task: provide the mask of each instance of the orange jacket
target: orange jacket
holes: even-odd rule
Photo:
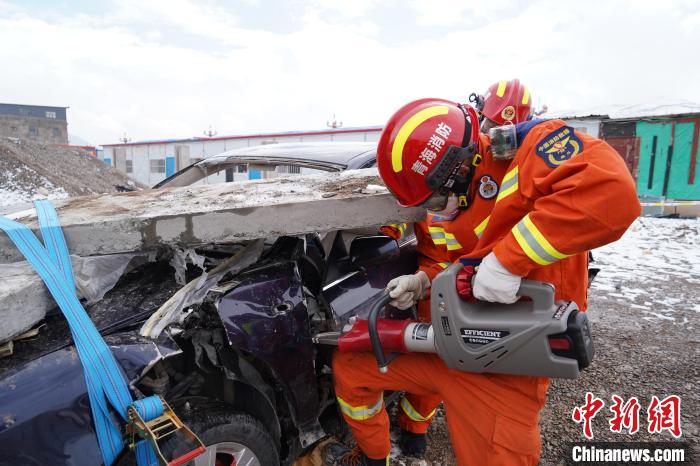
[[[586,309],[587,271],[587,251],[619,239],[641,211],[634,182],[620,156],[605,142],[574,130],[559,119],[546,121],[532,121],[518,125],[519,148],[499,184],[499,193],[485,229],[475,249],[464,257],[471,258],[482,258],[492,250],[501,263],[513,274],[555,285],[557,299],[574,300],[582,309]]]

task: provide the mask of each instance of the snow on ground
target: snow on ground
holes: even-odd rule
[[[41,176],[29,167],[23,166],[18,166],[3,174],[3,181],[0,185],[0,207],[26,203],[36,199],[42,199],[47,198],[52,200],[63,199],[70,196],[63,188],[57,187],[47,179]],[[26,181],[31,179],[31,184]]]
[[[639,218],[620,240],[594,251],[594,266],[602,269],[592,285],[591,292],[601,298],[615,301],[641,311],[644,319],[652,321],[665,320],[682,325],[688,324],[700,310],[698,303],[700,296],[700,219],[681,219]]]

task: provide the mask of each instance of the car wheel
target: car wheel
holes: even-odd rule
[[[191,466],[271,466],[280,464],[277,449],[271,436],[260,421],[248,414],[238,413],[219,405],[215,408],[209,403],[195,407],[193,402],[188,402],[178,414],[186,424],[202,441],[206,447],[206,452],[188,463]],[[182,455],[187,452],[186,447],[179,442],[165,445],[163,450],[168,452],[172,458]]]

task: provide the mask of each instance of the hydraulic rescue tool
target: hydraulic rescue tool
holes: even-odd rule
[[[574,302],[564,301],[554,302],[554,287],[545,283],[528,280],[522,281],[518,294],[524,298],[513,304],[505,304],[463,300],[458,296],[455,285],[456,277],[462,266],[454,264],[434,278],[431,289],[431,324],[405,320],[379,319],[379,314],[392,299],[385,293],[372,307],[367,320],[354,320],[344,332],[321,334],[314,338],[314,342],[330,344],[337,342],[340,351],[354,351],[373,350],[381,372],[387,372],[389,363],[399,354],[414,352],[436,353],[450,368],[462,371],[565,378],[576,378],[582,369],[588,366],[593,358],[594,350],[587,317]]]

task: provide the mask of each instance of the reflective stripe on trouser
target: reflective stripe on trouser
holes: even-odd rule
[[[518,166],[516,166],[505,175],[502,181],[496,201],[498,202],[518,190]]]
[[[400,404],[401,408],[406,415],[411,419],[415,421],[427,421],[431,419],[434,415],[436,411],[435,408],[431,411],[425,416],[421,415],[412,405],[406,397],[402,397]]]
[[[337,397],[341,412],[346,416],[354,420],[363,421],[370,419],[380,412],[383,406],[383,393],[379,398],[377,402],[370,406],[365,405],[357,406],[353,406],[339,397]]]
[[[421,396],[437,395],[443,398],[451,440],[458,464],[462,466],[482,466],[486,464],[499,464],[533,466],[537,465],[540,448],[538,420],[545,398],[547,379],[532,377],[460,372],[447,368],[437,355],[413,353],[398,356],[390,365],[387,374],[379,373],[373,353],[369,352],[339,353],[333,355],[333,372],[336,395],[354,406],[369,405],[385,390],[404,391]],[[345,417],[361,449],[369,458],[385,458],[390,451],[389,420],[383,408],[378,414],[366,421],[356,421]]]
[[[570,256],[560,252],[554,248],[534,224],[531,220],[528,214],[517,224],[511,230],[516,240],[521,248],[529,258],[538,264],[543,265],[547,265]]]
[[[433,418],[437,408],[442,401],[440,395],[418,395],[406,393],[400,403],[400,409],[398,410],[397,423],[401,429],[418,434],[422,434],[426,433]],[[423,417],[422,413],[429,413]]]
[[[455,236],[451,233],[445,231],[444,228],[431,226],[429,230],[430,235],[435,245],[445,245],[448,250],[457,250],[462,248],[461,244],[457,240]]]

